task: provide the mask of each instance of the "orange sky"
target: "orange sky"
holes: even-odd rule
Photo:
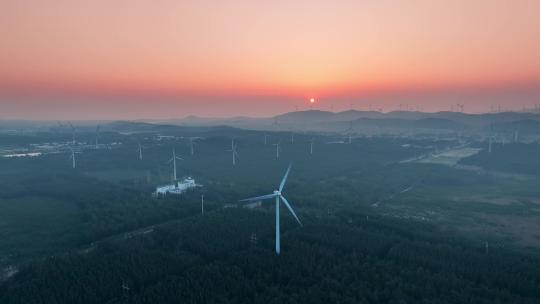
[[[218,116],[243,115],[268,115],[291,110],[296,106],[305,107],[309,96],[318,97],[320,107],[348,108],[351,102],[358,108],[366,108],[368,103],[389,111],[401,103],[415,104],[429,110],[448,109],[450,103],[465,103],[471,111],[488,110],[490,105],[501,103],[506,107],[520,108],[540,102],[540,0],[401,1],[376,0],[370,1],[128,1],[3,0],[0,6],[0,118],[62,118],[69,115],[79,118],[103,118],[178,117],[192,114]]]

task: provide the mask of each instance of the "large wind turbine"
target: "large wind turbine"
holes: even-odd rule
[[[231,142],[231,150],[226,150],[232,153],[232,163],[234,167],[236,164],[236,158],[240,158],[239,157],[236,147],[237,147],[234,142],[234,139],[232,139]]]
[[[282,194],[283,189],[288,177],[291,168],[290,164],[279,186],[279,189],[274,191],[270,194],[257,197],[250,198],[239,201],[242,202],[250,202],[266,200],[275,198],[276,219],[275,240],[275,250],[278,255],[280,254],[280,200],[282,201],[291,213],[298,223],[302,226],[302,224],[287,200]]]
[[[184,160],[183,158],[179,157],[176,156],[176,153],[174,148],[173,147],[173,151],[172,158],[167,162],[170,163],[172,162],[173,164],[174,179],[176,182],[177,178],[177,171],[176,160]]]

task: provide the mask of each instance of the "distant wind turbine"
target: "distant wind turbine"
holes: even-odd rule
[[[76,128],[70,123],[72,122],[68,122],[69,125],[72,131],[72,144],[75,144],[76,142],[75,134],[76,132]]]
[[[313,155],[313,151],[314,139],[312,138],[310,142],[310,155]]]
[[[276,146],[276,159],[279,159],[280,145],[280,143],[279,140],[277,144],[274,144],[272,145]]]
[[[268,145],[267,144],[268,135],[266,134],[264,134],[264,145]]]
[[[345,134],[349,135],[348,136],[348,143],[351,144],[352,142],[352,133],[354,130],[353,125],[353,121],[350,121],[349,123],[349,127],[345,130]]]
[[[278,255],[280,254],[280,200],[282,201],[291,213],[298,223],[302,226],[302,224],[287,200],[282,194],[283,189],[288,177],[291,168],[290,164],[279,186],[278,190],[276,190],[271,194],[240,200],[240,202],[254,202],[271,199],[275,198],[276,221],[275,234],[275,250]]]
[[[70,148],[71,152],[70,158],[72,161],[72,168],[75,169],[76,167],[76,156],[75,156],[76,154],[74,150],[75,149]]]
[[[194,142],[195,138],[191,137],[189,140],[190,148],[190,154],[193,155],[194,155],[195,151],[194,150]]]
[[[138,147],[137,152],[138,150],[139,160],[142,161],[143,159],[143,147],[139,141],[138,143]]]
[[[95,147],[97,150],[98,146],[99,135],[100,133],[99,134],[100,131],[100,126],[99,124],[96,128],[95,135]]]
[[[226,151],[228,151],[231,152],[232,156],[232,163],[234,167],[236,164],[236,159],[239,158],[239,155],[237,151],[237,146],[234,142],[234,139],[232,139],[231,142],[231,149]]]
[[[168,163],[172,163],[173,165],[174,180],[176,181],[177,179],[177,169],[176,162],[177,160],[181,160],[183,161],[184,159],[180,157],[177,157],[176,154],[175,150],[173,147],[173,152],[172,157],[168,162]]]
[[[204,215],[204,194],[201,194],[201,215]]]

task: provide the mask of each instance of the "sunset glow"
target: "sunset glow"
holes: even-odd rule
[[[302,104],[308,91],[324,101],[317,104],[324,108],[334,104],[337,110],[347,109],[352,101],[361,110],[374,103],[385,110],[392,110],[402,103],[415,104],[429,110],[447,110],[452,103],[465,102],[469,111],[487,111],[492,104],[502,104],[504,108],[520,108],[540,103],[540,25],[538,19],[540,2],[532,0],[512,1],[497,0],[453,1],[342,1],[338,4],[327,1],[278,1],[272,2],[234,1],[66,1],[23,1],[0,2],[0,34],[3,38],[0,54],[0,118],[12,117],[54,119],[68,115],[84,118],[104,118],[179,117],[192,114],[207,116],[227,116],[242,115],[263,116],[289,111]]]

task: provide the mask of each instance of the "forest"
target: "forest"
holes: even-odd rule
[[[0,158],[0,269],[17,271],[0,279],[0,303],[524,303],[538,303],[540,299],[540,261],[535,226],[527,226],[530,236],[503,222],[510,219],[533,225],[539,212],[535,198],[540,195],[534,186],[539,180],[534,174],[526,179],[478,173],[440,165],[400,162],[429,151],[435,146],[431,140],[423,138],[359,137],[348,144],[347,139],[325,134],[250,131],[227,128],[152,127],[149,131],[144,125],[119,124],[111,126],[100,135],[101,146],[92,147],[94,133],[90,131],[77,133],[77,167],[73,169],[66,149],[36,157]],[[274,251],[274,208],[270,201],[257,208],[247,208],[237,200],[275,190],[289,163],[293,168],[284,192],[304,224],[300,227],[285,209],[281,211],[282,253],[278,256]],[[178,162],[179,175],[193,177],[203,186],[179,196],[151,197],[155,187],[171,181],[172,167],[169,163],[173,147],[184,160]],[[71,134],[53,130],[36,135],[1,136],[0,147],[33,149],[35,143],[70,142]],[[537,145],[509,144],[490,154],[483,151],[460,162],[492,169],[490,157],[508,158],[517,151],[536,151]],[[238,164],[232,165],[230,148],[232,139],[238,147]],[[449,141],[436,143],[439,148],[458,144]],[[205,213],[201,214],[201,195],[204,199]],[[139,158],[139,142],[145,157]],[[280,156],[276,157],[277,142],[280,146]]]

